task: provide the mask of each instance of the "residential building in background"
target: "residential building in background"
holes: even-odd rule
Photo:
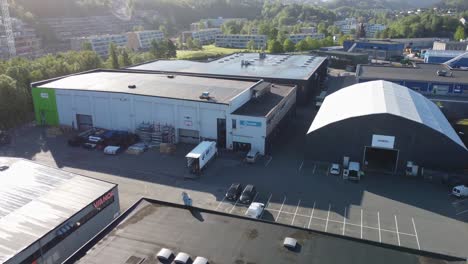
[[[209,29],[204,29],[196,31],[186,31],[182,33],[182,42],[186,42],[188,38],[199,41],[201,45],[205,45],[214,43],[217,35],[222,34],[222,33],[221,29],[217,28],[207,28]]]
[[[337,21],[333,24],[338,27],[343,34],[351,34],[353,33],[352,30],[357,30],[358,23],[356,18],[346,18],[345,20]]]
[[[297,43],[307,38],[307,37],[311,37],[309,38],[320,40],[325,38],[325,35],[322,33],[303,33],[299,34],[292,34],[288,35],[288,37],[292,42]]]
[[[12,18],[12,27],[14,35],[15,41],[16,52],[16,56],[20,57],[29,58],[36,58],[43,55],[41,40],[36,34],[36,30],[21,20],[17,18]],[[5,59],[9,58],[9,53],[7,41],[6,34],[4,30],[4,26],[1,21],[2,20],[0,16],[0,58]]]
[[[376,37],[376,35],[377,33],[382,31],[386,29],[386,26],[382,24],[366,24],[365,29],[366,27],[366,37],[372,38]]]
[[[140,50],[148,50],[151,46],[152,41],[159,41],[163,40],[165,36],[163,32],[159,30],[154,30],[150,31],[144,31],[128,32],[127,35],[128,40],[127,47],[135,51]]]
[[[191,23],[190,28],[191,31],[197,31],[208,28],[219,28],[225,23],[231,21],[236,21],[240,22],[247,21],[247,19],[245,18],[227,18],[219,17],[217,18],[212,18],[202,19],[201,21],[197,22]]]
[[[110,43],[114,43],[117,47],[123,47],[127,46],[128,38],[126,34],[116,34],[114,35],[104,35],[76,38],[71,39],[71,45],[73,50],[81,50],[83,43],[89,42],[91,44],[92,48],[99,56],[103,57],[107,57]]]
[[[301,29],[301,33],[306,34],[318,33],[317,32],[317,31],[316,27],[302,27]]]
[[[266,35],[248,35],[233,34],[229,35],[217,35],[216,38],[216,46],[220,47],[231,48],[247,48],[247,44],[252,40],[253,40],[257,49],[261,49],[266,47],[267,37]]]
[[[451,50],[455,51],[456,50],[460,50],[464,51],[468,50],[468,42],[462,42],[452,41],[444,42],[440,41],[436,41],[433,45],[433,50]]]

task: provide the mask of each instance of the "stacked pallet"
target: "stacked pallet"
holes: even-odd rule
[[[161,126],[160,122],[155,124],[153,123],[148,123],[144,122],[139,125],[135,133],[140,137],[141,141],[148,145],[149,148],[153,148],[160,147],[161,143],[175,143],[175,131],[174,127],[166,124],[166,125]]]

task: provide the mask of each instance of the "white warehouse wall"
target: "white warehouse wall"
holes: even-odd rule
[[[232,141],[246,143],[250,143],[252,148],[257,149],[263,156],[265,153],[266,123],[266,119],[263,117],[257,117],[237,115],[230,115],[227,121],[228,133],[230,129],[232,133]],[[236,129],[232,129],[232,119],[236,120]]]
[[[134,131],[139,124],[143,122],[153,122],[175,126],[177,139],[179,128],[199,131],[201,138],[217,139],[217,118],[226,118],[226,112],[229,106],[227,105],[154,97],[125,94],[57,89],[56,95],[60,125],[77,126],[76,117],[77,114],[91,115],[92,117],[94,126],[110,129]],[[228,134],[228,139],[227,146],[232,145]]]

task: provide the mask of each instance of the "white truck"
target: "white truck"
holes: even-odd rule
[[[208,141],[203,141],[189,153],[186,155],[187,161],[187,166],[191,173],[199,175],[204,168],[205,168],[209,161],[210,161],[217,155],[217,151],[216,142]]]

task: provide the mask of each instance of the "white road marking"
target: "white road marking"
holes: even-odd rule
[[[314,164],[314,166],[312,174],[314,175],[315,173],[316,168],[316,164]]]
[[[327,174],[325,175],[329,176],[330,166],[328,166],[327,169]]]
[[[271,193],[268,199],[266,204],[265,205],[264,209],[260,215],[259,218],[262,218],[263,214],[267,208],[272,197],[272,195]]]
[[[344,236],[345,234],[346,220],[347,209],[345,206],[344,217],[343,222],[343,226],[342,235]]]
[[[304,161],[302,161],[299,167],[299,171],[301,171],[303,166]]]
[[[286,200],[286,196],[285,196],[279,211],[278,210],[278,214],[275,220],[276,221],[277,221],[281,213],[281,211],[283,207]]]
[[[329,219],[330,214],[331,204],[329,204],[328,212],[326,221],[325,232],[327,232],[328,225]]]
[[[310,218],[308,225],[308,229],[310,229],[310,225],[313,218],[314,218],[313,214],[314,214],[315,205],[315,201],[314,200],[313,208],[311,213]]]
[[[363,209],[361,209],[361,223],[360,236],[362,240],[363,237]]]
[[[265,163],[265,167],[267,167],[271,161],[272,160],[272,156],[270,156],[270,157],[266,164]]]
[[[395,218],[396,232],[398,240],[398,244],[400,247],[401,243],[400,245],[400,240],[398,228],[398,224],[396,215],[394,215]]]
[[[412,218],[412,221],[415,233],[417,243],[419,251],[421,249],[420,246],[419,240],[415,224],[414,218]]]
[[[297,205],[296,210],[293,217],[291,225],[294,225],[294,221],[298,211],[301,200],[299,200]]]
[[[379,237],[379,241],[381,244],[381,235],[380,220],[380,214],[381,213],[377,212],[378,219],[378,223]]]
[[[219,203],[215,210],[216,212],[218,210],[221,205],[224,201],[226,197],[224,196],[223,198]],[[146,188],[146,185],[145,186]]]
[[[468,210],[467,210],[460,212],[456,214],[457,216],[468,212]]]
[[[458,200],[454,202],[452,202],[452,205],[456,205],[460,203],[463,203],[468,201],[468,199],[464,199],[462,200]]]
[[[232,213],[232,212],[236,206],[239,200],[240,199],[237,199],[234,204],[230,211],[228,212],[231,213]]]
[[[256,199],[258,195],[258,192],[257,192],[253,199],[251,203],[255,202]],[[248,210],[248,206],[244,214],[245,215],[247,215]]]

